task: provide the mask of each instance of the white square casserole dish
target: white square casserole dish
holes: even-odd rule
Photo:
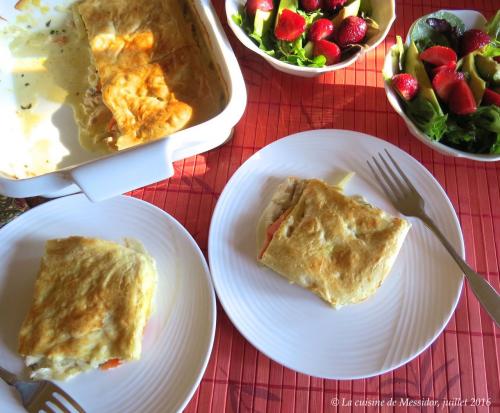
[[[65,152],[57,169],[37,176],[18,179],[0,173],[0,194],[12,197],[46,196],[55,197],[83,191],[91,200],[98,201],[173,176],[172,162],[207,151],[224,143],[241,117],[246,107],[246,88],[238,62],[213,8],[209,0],[188,0],[192,11],[199,22],[213,61],[219,73],[227,95],[225,107],[219,114],[209,120],[149,143],[104,156],[91,154],[83,149],[78,142],[78,132],[71,109],[62,104],[51,118],[48,131],[52,131],[51,137]],[[29,8],[35,17],[25,20],[18,17],[22,14],[14,8],[15,2],[1,3],[0,11],[0,60],[7,62],[0,71],[0,171],[3,162],[9,162],[9,153],[19,149],[15,134],[16,129],[15,116],[7,115],[13,106],[18,109],[19,103],[13,90],[14,74],[9,68],[9,48],[6,41],[1,39],[1,31],[13,23],[24,25],[46,25],[61,10],[61,6],[73,2],[66,0],[47,0],[38,8]]]

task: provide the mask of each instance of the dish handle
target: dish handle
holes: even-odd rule
[[[164,138],[145,144],[121,151],[108,157],[101,158],[75,168],[69,172],[74,181],[92,202],[98,202],[150,184],[171,177],[174,173],[172,162],[172,155],[174,139]]]

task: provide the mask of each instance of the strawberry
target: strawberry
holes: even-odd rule
[[[410,74],[404,73],[393,75],[392,80],[392,84],[394,88],[402,98],[408,101],[412,100],[418,92],[419,85],[417,79]]]
[[[314,46],[313,55],[316,56],[322,55],[326,57],[326,64],[331,65],[337,63],[340,59],[341,55],[341,51],[339,47],[336,43],[332,42],[323,39],[314,42]]]
[[[465,80],[464,74],[460,72],[456,72],[451,69],[444,69],[435,75],[432,81],[432,85],[437,94],[444,102],[448,102],[450,93],[454,87],[457,82]]]
[[[486,88],[484,92],[483,98],[482,101],[485,105],[495,105],[500,107],[500,94],[488,88]]]
[[[321,18],[313,22],[309,29],[308,34],[308,38],[312,41],[317,41],[329,37],[333,32],[334,27],[332,21],[325,18]]]
[[[494,56],[494,60],[498,63],[500,63],[500,56],[496,56],[495,58]]]
[[[311,12],[320,9],[321,5],[321,0],[301,0],[300,3],[302,9],[307,12]]]
[[[437,75],[440,71],[445,70],[450,70],[455,71],[457,64],[457,62],[453,61],[451,61],[451,62],[445,65],[438,66],[433,68],[431,72],[433,77]]]
[[[347,1],[348,0],[323,0],[323,7],[328,10],[331,11],[332,11],[343,6]]]
[[[447,65],[452,62],[456,63],[457,59],[457,55],[455,51],[449,47],[439,46],[433,46],[427,49],[420,53],[420,60],[431,64],[436,66]]]
[[[288,9],[284,9],[279,17],[278,22],[275,28],[274,32],[277,39],[285,41],[291,42],[295,40],[300,37],[306,28],[306,21],[304,17]]]
[[[465,115],[473,113],[477,110],[477,108],[474,96],[469,86],[465,80],[458,80],[453,86],[449,95],[449,107],[450,111],[458,115]]]
[[[352,44],[360,43],[364,38],[366,34],[367,30],[367,23],[363,18],[355,16],[350,16],[343,20],[338,29],[337,34],[337,42],[340,47],[345,47]]]
[[[265,11],[269,11],[273,10],[274,6],[273,1],[271,0],[247,0],[245,7],[247,14],[251,16],[255,16],[257,10]]]
[[[472,29],[465,32],[462,36],[460,40],[460,50],[463,57],[475,50],[480,48],[490,43],[491,39],[488,34],[481,30],[476,29]]]

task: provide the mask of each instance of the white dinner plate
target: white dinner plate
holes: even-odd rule
[[[72,235],[80,235],[120,241],[127,237],[139,240],[157,261],[159,279],[154,312],[145,329],[141,360],[124,364],[118,368],[106,371],[90,371],[58,384],[78,401],[87,412],[126,413],[175,412],[185,407],[199,383],[207,364],[214,337],[216,317],[215,298],[206,261],[192,237],[174,218],[150,204],[131,197],[121,196],[99,203],[90,203],[84,195],[75,195],[48,202],[25,213],[0,230],[0,365],[16,373],[22,372],[23,362],[16,352],[18,332],[31,303],[34,282],[43,253],[45,240]],[[20,413],[24,411],[13,390],[0,381],[0,412],[5,413]]]
[[[348,195],[360,194],[373,204],[392,213],[398,214],[380,190],[365,161],[372,155],[387,148],[426,198],[428,211],[463,257],[464,246],[458,219],[446,194],[429,172],[413,158],[393,145],[369,135],[343,130],[317,130],[297,134],[274,142],[256,153],[241,166],[228,183],[218,201],[211,224],[209,240],[209,260],[215,288],[221,303],[235,326],[254,346],[272,359],[296,371],[323,378],[348,379],[369,377],[391,370],[409,361],[429,346],[445,327],[457,304],[462,289],[462,274],[431,232],[419,220],[411,219],[412,227],[390,274],[376,294],[365,302],[335,310],[311,292],[289,283],[279,275],[257,263],[256,229],[260,214],[270,200],[278,184],[287,176],[322,179],[334,183],[347,172],[356,172],[346,189]]]

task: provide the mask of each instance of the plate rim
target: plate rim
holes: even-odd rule
[[[203,355],[203,359],[195,380],[190,388],[186,387],[185,397],[180,397],[175,410],[179,412],[185,409],[193,397],[200,384],[208,366],[213,349],[214,342],[217,323],[217,302],[212,278],[208,262],[196,241],[186,228],[174,217],[157,206],[142,199],[127,195],[120,195],[103,201],[103,203],[116,201],[118,198],[128,202],[139,204],[160,213],[161,217],[166,219],[175,226],[186,237],[196,253],[199,257],[202,265],[204,275],[203,276],[209,287],[209,299],[211,323],[208,338],[208,345]],[[0,228],[0,239],[7,228],[12,229],[25,216],[30,216],[37,213],[41,210],[51,208],[50,204],[67,201],[69,199],[79,202],[89,202],[97,206],[100,203],[93,203],[82,193],[78,193],[50,200],[29,209]],[[79,211],[86,211],[82,207]]]
[[[240,165],[225,185],[214,209],[210,225],[208,241],[208,262],[212,270],[212,260],[213,228],[214,218],[222,206],[221,202],[227,189],[238,177],[243,166],[257,158],[263,150],[272,150],[270,148],[285,143],[281,141],[298,139],[309,134],[319,136],[326,133],[334,134],[354,134],[363,139],[375,140],[402,154],[412,162],[418,165],[419,169],[432,180],[439,190],[450,210],[452,218],[458,231],[459,249],[458,254],[465,259],[465,244],[462,229],[455,209],[443,187],[424,165],[404,150],[390,142],[367,133],[344,129],[321,128],[293,133],[280,138],[262,147]],[[306,371],[301,371],[269,355],[263,348],[248,337],[247,333],[240,329],[233,316],[227,309],[226,304],[220,295],[218,282],[214,271],[211,272],[214,287],[218,300],[234,327],[248,342],[264,355],[275,362],[295,372],[317,378],[337,380],[355,380],[376,377],[397,369],[415,359],[431,346],[442,333],[452,318],[462,295],[464,280],[463,273],[458,269],[460,280],[457,292],[449,311],[442,324],[436,331],[434,335],[429,339],[409,357],[401,362],[371,374],[346,376],[340,375],[315,375]],[[342,137],[331,137],[336,140]]]

